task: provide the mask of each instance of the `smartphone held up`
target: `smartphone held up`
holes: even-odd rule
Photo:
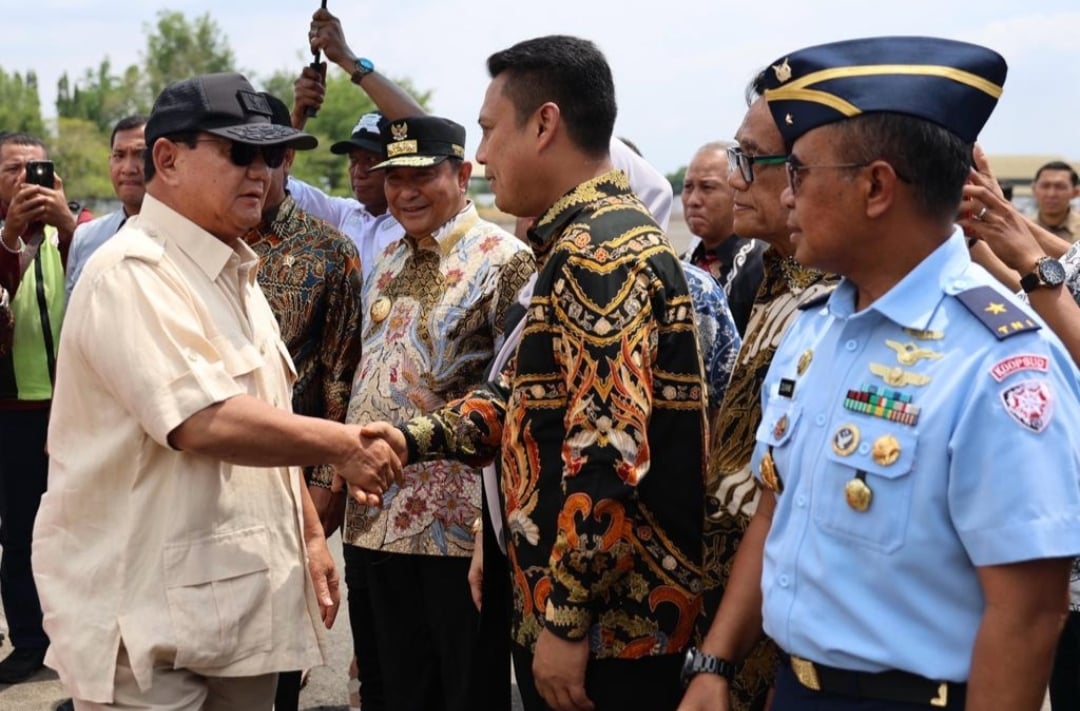
[[[26,182],[32,184],[54,189],[55,187],[55,175],[53,161],[28,161],[26,164]]]

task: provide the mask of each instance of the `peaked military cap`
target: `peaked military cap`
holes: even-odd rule
[[[977,45],[931,37],[877,37],[843,41],[806,48],[780,58],[764,70],[764,98],[788,146],[811,129],[863,114],[884,112],[910,115],[940,125],[965,141],[974,142],[1000,97],[1007,72],[1006,62],[997,52]]]
[[[378,170],[393,167],[425,167],[437,164],[449,157],[464,159],[465,128],[456,122],[443,118],[431,116],[416,116],[389,122],[382,127],[382,136],[386,149],[387,160],[373,166],[370,170]]]

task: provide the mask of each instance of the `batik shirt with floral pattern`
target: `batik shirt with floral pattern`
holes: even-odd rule
[[[347,421],[353,423],[380,421],[399,422],[436,409],[483,383],[488,365],[501,344],[506,311],[515,302],[519,290],[534,272],[535,259],[526,245],[497,226],[480,219],[472,204],[432,236],[416,239],[410,235],[386,249],[364,285],[363,355],[355,376]],[[352,500],[347,503],[344,541],[353,545],[395,553],[465,557],[471,555],[473,545],[472,522],[480,515],[481,487],[479,470],[455,460],[418,462],[404,468],[405,485],[390,487],[380,507],[362,507]]]
[[[690,294],[675,252],[620,171],[612,171],[577,186],[546,211],[528,235],[542,265],[528,309],[519,349],[500,380],[435,413],[403,425],[411,460],[450,455],[478,463],[490,460],[501,446],[501,486],[506,508],[514,595],[513,635],[518,644],[531,649],[543,628],[564,639],[588,639],[593,658],[633,658],[680,652],[689,644],[700,608],[706,396]]]

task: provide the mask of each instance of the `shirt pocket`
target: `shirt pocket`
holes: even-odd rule
[[[263,365],[266,360],[255,345],[246,341],[238,344],[228,337],[220,336],[212,339],[213,345],[220,357],[225,371],[234,378],[238,378],[248,375]]]
[[[175,635],[176,655],[174,664],[175,668],[218,669],[258,653],[270,652],[272,648],[271,628],[272,618],[268,531],[264,525],[252,528],[217,534],[206,538],[167,545],[164,552],[164,571],[167,604]]]
[[[885,553],[896,552],[904,543],[911,510],[914,480],[912,475],[916,452],[917,438],[913,432],[900,430],[886,421],[843,425],[841,429],[859,427],[858,442],[844,447],[837,443],[838,434],[834,434],[827,444],[826,460],[820,478],[814,482],[813,499],[814,520],[822,530],[836,537]],[[871,493],[869,507],[862,512],[849,504],[845,489],[850,482],[861,477]]]

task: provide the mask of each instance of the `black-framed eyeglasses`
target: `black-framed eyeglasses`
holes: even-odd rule
[[[280,167],[283,163],[288,146],[283,144],[262,146],[238,142],[223,138],[204,138],[195,140],[194,143],[221,143],[226,142],[230,144],[230,162],[239,167],[247,167],[251,165],[261,152],[264,161],[269,168],[274,169]]]
[[[833,169],[848,170],[862,168],[870,165],[871,161],[855,163],[833,164],[804,165],[794,156],[789,156],[785,162],[789,186],[794,194],[798,194],[797,193],[802,181],[802,174],[812,169]]]
[[[727,148],[728,176],[732,176],[737,170],[744,181],[749,185],[754,182],[754,171],[753,166],[756,164],[764,166],[779,165],[785,162],[788,158],[788,154],[758,155],[751,155],[744,152],[738,147]]]

